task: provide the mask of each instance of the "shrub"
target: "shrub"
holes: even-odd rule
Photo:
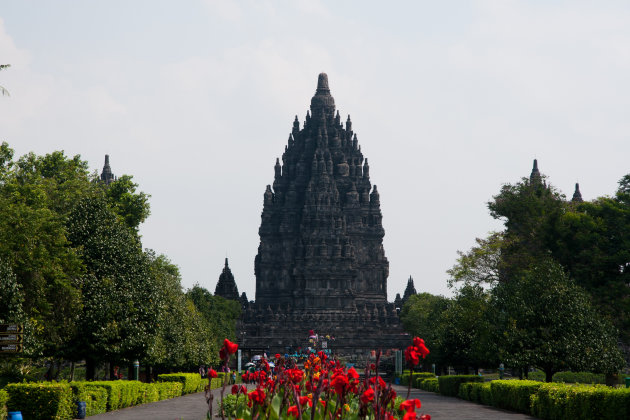
[[[459,387],[461,383],[470,382],[483,382],[483,378],[477,375],[449,375],[447,376],[441,376],[438,378],[439,384],[439,392],[444,395],[449,396],[457,396],[459,392]]]
[[[543,384],[542,382],[527,380],[496,380],[491,382],[491,386],[493,405],[497,407],[524,413],[530,413],[530,398]]]
[[[21,411],[24,418],[36,420],[61,419],[69,419],[73,418],[74,411],[73,396],[72,390],[68,384],[64,382],[38,382],[34,383],[20,383],[8,384],[5,389],[9,396],[7,407],[9,411]]]
[[[486,405],[494,405],[491,386],[491,382],[485,382],[481,384],[480,383],[481,387],[476,391],[479,393],[479,402]],[[480,384],[473,384],[474,388],[475,387]]]
[[[144,384],[138,381],[120,380],[114,381],[97,381],[86,383],[85,386],[94,387],[99,387],[104,388],[107,392],[107,411],[112,411],[135,405],[142,399],[141,396],[144,391]]]
[[[419,388],[420,387],[420,383],[426,379],[435,378],[437,377],[432,373],[430,372],[417,372],[419,373],[414,373],[413,378],[413,382],[412,386],[415,388]]]
[[[107,407],[108,395],[105,388],[92,386],[90,382],[71,382],[69,385],[73,392],[73,399],[75,403],[78,401],[82,401],[86,402],[86,416],[90,416],[107,412]]]
[[[173,374],[162,374],[158,375],[158,381],[163,382],[178,382],[182,383],[182,395],[192,393],[203,391],[205,387],[208,383],[207,379],[203,378],[197,373],[175,373]]]
[[[531,414],[542,419],[564,419],[568,418],[577,420],[584,419],[613,419],[630,418],[630,389],[620,388],[612,388],[600,385],[591,386],[585,385],[567,385],[559,383],[548,383],[541,385],[531,399]]]
[[[553,375],[553,382],[575,383],[588,384],[605,384],[605,374],[597,374],[589,372],[568,372],[559,372]]]
[[[223,404],[225,415],[229,417],[234,417],[236,414],[236,410],[237,396],[232,394],[226,394],[223,399]],[[248,397],[246,396],[239,396],[239,400],[241,404],[246,404]]]
[[[470,392],[471,394],[471,388],[473,383],[461,383],[459,387],[458,396],[459,398],[464,399],[472,402]]]
[[[433,392],[439,392],[439,386],[438,379],[436,378],[430,378],[424,380],[419,384],[419,388],[426,391]]]
[[[8,415],[7,405],[8,399],[8,393],[5,391],[0,389],[0,420],[6,420],[6,419]]]
[[[157,382],[149,385],[154,387],[158,393],[158,399],[163,400],[172,398],[177,397],[182,395],[182,390],[183,386],[181,382]]]

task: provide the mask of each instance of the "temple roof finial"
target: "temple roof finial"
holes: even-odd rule
[[[574,202],[583,202],[583,200],[579,187],[579,183],[576,183],[575,186],[575,190],[571,201]]]
[[[327,74],[323,72],[319,74],[318,78],[317,93],[330,93]]]
[[[540,182],[541,176],[538,167],[537,159],[534,159],[533,163],[533,167],[530,176],[530,182],[532,183],[536,181]]]

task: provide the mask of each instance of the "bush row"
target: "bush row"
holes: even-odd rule
[[[76,416],[76,401],[86,401],[86,415],[89,416],[132,406],[171,398],[183,395],[186,386],[187,393],[202,391],[208,383],[208,379],[202,379],[199,374],[173,374],[164,379],[160,378],[161,382],[148,384],[137,381],[122,380],[118,381],[72,382],[45,382],[8,384],[0,394],[0,420],[6,419],[7,411],[21,411],[24,418],[36,420],[51,419],[60,420],[71,419]],[[6,409],[2,409],[6,401]]]
[[[7,405],[8,397],[8,393],[5,391],[0,389],[0,420],[6,420],[6,419],[8,415]]]
[[[429,372],[414,372],[412,377],[409,370],[405,370],[400,377],[402,385],[408,385],[411,376],[413,381],[412,386],[418,388],[417,384],[423,380],[429,378],[434,378],[436,377],[433,373]]]
[[[451,396],[458,396],[460,384],[464,383],[475,382],[482,382],[484,381],[482,377],[477,375],[447,375],[445,376],[441,376],[438,378],[439,386],[439,391],[442,395]]]
[[[595,384],[605,384],[606,382],[605,374],[599,374],[588,372],[575,372],[565,371],[555,373],[552,378],[552,382],[557,383],[561,382],[568,383]],[[545,373],[540,371],[528,372],[528,379],[545,382]]]
[[[602,385],[569,385],[561,383],[544,383],[528,380],[499,380],[485,383],[465,383],[460,385],[459,394],[461,398],[475,402],[521,412],[546,420],[583,419],[615,419],[630,418],[630,389],[622,388],[613,388]]]
[[[423,380],[418,384],[418,388],[419,388],[423,390],[436,393],[439,392],[439,383],[437,378],[429,378]]]

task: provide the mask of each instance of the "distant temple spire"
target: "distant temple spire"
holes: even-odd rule
[[[402,303],[404,304],[408,299],[410,297],[413,295],[417,294],[417,292],[415,288],[412,276],[410,276],[402,299]]]
[[[537,159],[534,159],[533,163],[533,167],[530,176],[530,183],[539,182],[540,182],[541,178],[541,175],[539,171],[538,166]]]
[[[105,161],[104,166],[102,172],[100,176],[101,181],[102,181],[107,185],[111,184],[112,182],[116,181],[116,178],[112,172],[111,169],[109,162],[109,156],[107,153],[105,156]]]
[[[215,290],[215,296],[220,296],[226,299],[235,300],[239,300],[239,295],[236,283],[235,282],[234,277],[228,265],[228,258],[225,258],[225,265],[217,283]]]
[[[578,203],[583,202],[583,200],[579,187],[579,183],[576,183],[575,186],[575,190],[571,201],[573,202],[577,202]]]

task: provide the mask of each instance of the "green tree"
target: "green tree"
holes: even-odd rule
[[[236,339],[236,321],[240,316],[241,310],[241,306],[238,301],[228,300],[221,297],[212,295],[209,291],[197,285],[187,291],[186,295],[194,304],[197,309],[212,329],[209,332],[214,339],[218,347],[217,348],[221,347],[223,339],[227,338],[233,341]]]
[[[211,334],[211,328],[190,299],[188,299],[182,290],[179,269],[174,265],[163,255],[156,256],[152,251],[148,251],[151,275],[156,279],[156,285],[161,295],[161,299],[164,303],[159,317],[157,334],[149,349],[145,362],[162,370],[181,369],[189,370],[202,364],[209,365],[218,364],[218,347],[216,341]]]
[[[126,362],[145,357],[149,350],[149,344],[155,335],[162,302],[154,277],[150,275],[148,258],[142,251],[140,242],[134,231],[122,223],[104,197],[87,197],[78,202],[68,219],[69,238],[73,245],[81,249],[81,255],[88,273],[82,278],[81,287],[84,305],[80,320],[80,327],[76,342],[77,350],[89,363],[90,370],[87,375],[92,376],[94,363],[105,360],[113,362]]]
[[[136,192],[138,185],[132,181],[133,177],[128,175],[123,175],[105,188],[106,194],[111,203],[113,209],[123,220],[128,227],[135,229],[139,227],[140,223],[144,222],[150,214],[149,195],[142,192]]]
[[[434,363],[439,366],[444,362],[439,332],[443,314],[449,303],[449,299],[439,295],[434,295],[427,293],[421,293],[410,296],[404,305],[399,316],[405,330],[413,336],[417,336],[424,339],[431,352],[423,362],[423,366],[429,366]]]
[[[597,313],[590,305],[588,295],[571,281],[560,265],[548,257],[520,273],[519,277],[507,282],[500,283],[492,290],[493,318],[499,333],[496,343],[501,353],[502,360],[508,365],[521,367],[533,366],[545,372],[547,382],[551,381],[553,374],[566,369],[613,373],[622,367],[624,363],[617,345],[616,332],[613,326]]]
[[[449,303],[442,315],[438,329],[440,347],[442,351],[445,362],[458,368],[462,371],[466,371],[468,366],[472,366],[476,371],[479,367],[496,365],[496,353],[491,339],[492,325],[488,316],[490,295],[479,284],[466,284],[458,290],[455,297]]]
[[[462,283],[466,285],[482,285],[488,287],[492,287],[496,285],[500,279],[501,251],[506,242],[503,232],[491,232],[488,237],[483,239],[475,238],[477,245],[473,247],[467,252],[457,251],[458,257],[456,264],[450,269],[446,271],[449,275],[448,284],[450,288],[456,287],[457,284]]]

